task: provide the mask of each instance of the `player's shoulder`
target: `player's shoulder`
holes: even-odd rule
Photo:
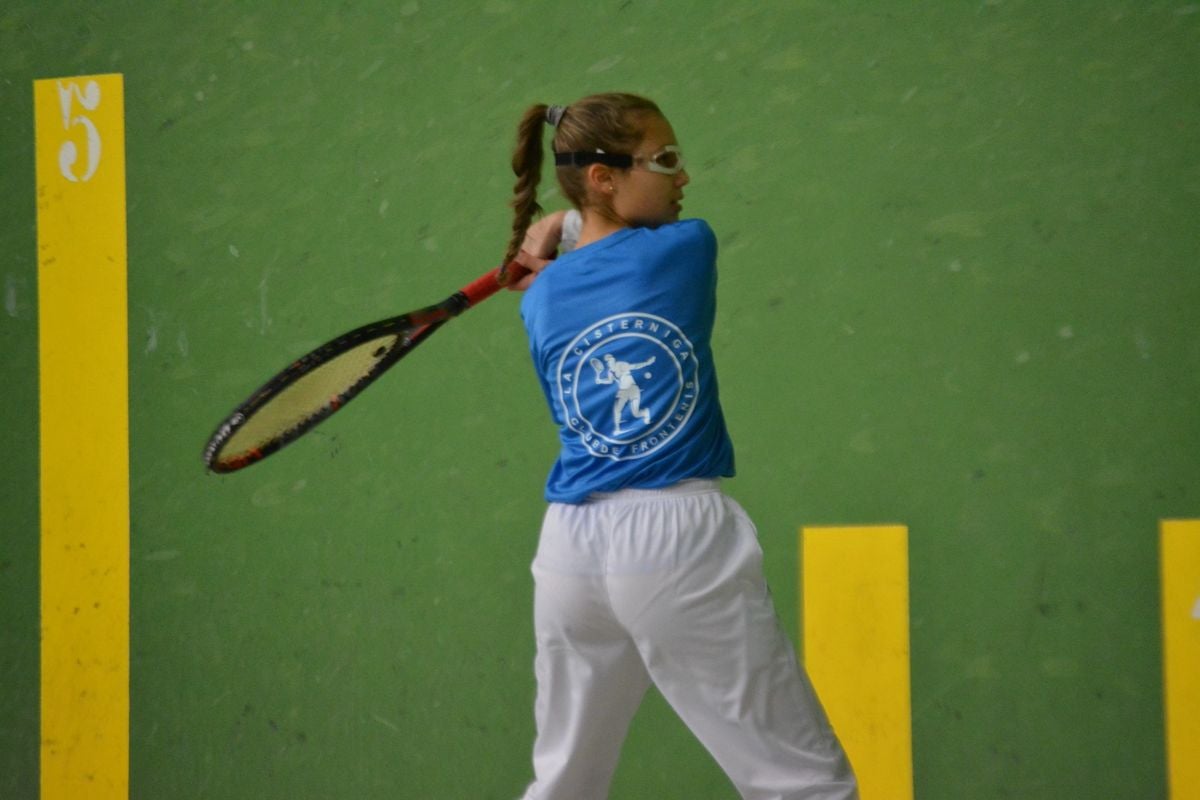
[[[683,240],[707,242],[715,243],[716,237],[710,225],[702,218],[691,218],[661,226],[657,230],[669,236]]]
[[[704,219],[692,218],[660,226],[646,231],[646,235],[659,247],[669,251],[677,251],[681,250],[709,257],[715,256],[717,245],[715,233]]]

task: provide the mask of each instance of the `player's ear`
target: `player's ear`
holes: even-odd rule
[[[608,165],[595,163],[585,167],[585,181],[589,192],[595,196],[605,196],[610,195],[613,181],[613,171]]]

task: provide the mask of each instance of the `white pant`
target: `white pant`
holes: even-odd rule
[[[662,491],[627,490],[580,505],[552,504],[547,511],[534,564],[537,697],[535,711],[538,733],[534,749],[535,780],[525,794],[526,800],[603,800],[607,793],[627,728],[651,681],[716,760],[746,800],[856,800],[858,796],[850,765],[776,616],[762,573],[762,554],[753,525],[739,505],[721,493],[716,481],[689,481]]]

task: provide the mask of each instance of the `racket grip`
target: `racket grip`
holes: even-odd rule
[[[531,271],[514,260],[505,267],[498,267],[487,273],[461,289],[461,294],[465,296],[468,306],[473,306],[490,296],[503,287],[518,281]]]

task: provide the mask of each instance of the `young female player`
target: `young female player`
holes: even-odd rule
[[[534,563],[537,697],[533,780],[525,800],[586,800],[605,798],[630,721],[652,681],[745,797],[754,800],[850,800],[858,795],[850,765],[776,616],[764,579],[756,529],[739,505],[720,491],[718,478],[734,474],[733,450],[724,424],[710,344],[715,309],[716,237],[703,220],[679,221],[688,174],[673,130],[654,102],[627,94],[603,94],[560,107],[533,106],[521,121],[513,163],[516,176],[513,235],[507,255],[536,270],[516,287],[528,289],[520,303],[535,367],[560,434],[561,450],[546,485],[547,510]],[[534,223],[546,125],[551,125],[558,183],[579,214],[552,213]]]

